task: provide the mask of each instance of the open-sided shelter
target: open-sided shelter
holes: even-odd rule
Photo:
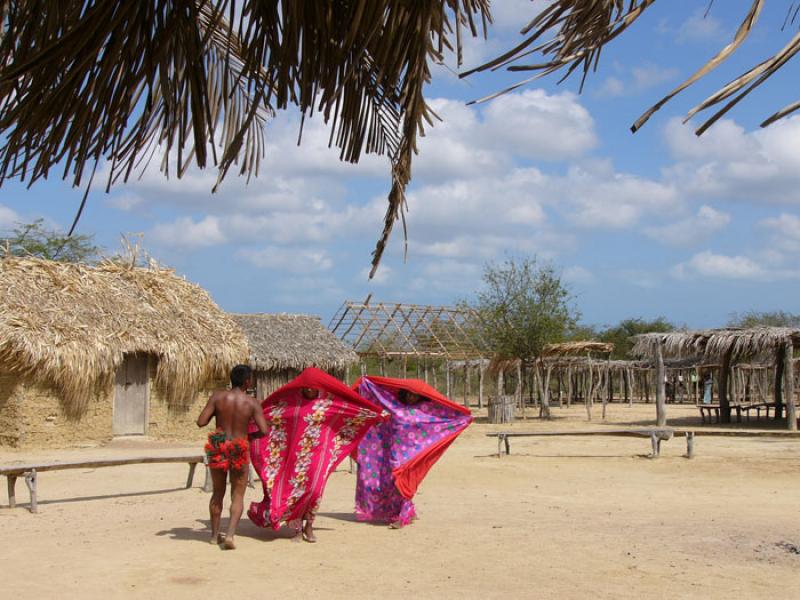
[[[317,317],[292,314],[231,314],[244,333],[250,349],[250,364],[255,372],[257,397],[261,400],[297,376],[305,367],[316,367],[340,379],[345,379],[348,368],[358,362],[358,355],[343,343],[321,323]]]
[[[735,363],[743,363],[754,359],[762,364],[767,360],[775,364],[774,406],[777,419],[783,417],[784,409],[789,430],[796,430],[798,426],[795,395],[794,348],[800,346],[800,330],[781,327],[759,327],[755,328],[732,328],[645,334],[636,336],[634,353],[651,359],[656,369],[656,399],[658,425],[666,425],[665,393],[664,386],[666,368],[664,362],[665,357],[701,357],[707,362],[719,362],[719,399],[720,417],[723,422],[729,422],[731,417],[731,377]]]
[[[9,256],[0,259],[0,444],[15,446],[61,446],[79,442],[101,442],[115,435],[140,434],[161,438],[201,437],[194,420],[212,385],[224,384],[231,366],[247,359],[247,344],[239,327],[213,302],[206,291],[165,269],[132,267],[109,262],[96,267]]]

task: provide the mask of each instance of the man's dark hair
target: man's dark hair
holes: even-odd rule
[[[231,386],[237,388],[241,388],[252,375],[252,370],[250,366],[240,364],[233,367],[230,374]]]

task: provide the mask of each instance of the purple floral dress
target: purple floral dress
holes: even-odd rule
[[[359,388],[359,394],[366,399],[378,404],[390,413],[391,419],[373,426],[359,444],[357,452],[358,473],[355,502],[357,519],[382,523],[399,522],[405,526],[417,516],[412,500],[404,497],[397,488],[393,471],[402,467],[443,439],[463,430],[472,420],[470,416],[430,400],[424,400],[412,406],[399,402],[396,389],[380,386],[364,377]]]

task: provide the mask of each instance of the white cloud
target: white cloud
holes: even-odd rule
[[[322,249],[295,248],[272,246],[267,246],[258,250],[244,249],[238,251],[237,256],[260,268],[299,273],[306,273],[329,270],[333,265],[333,261],[327,251]]]
[[[701,278],[752,281],[773,281],[791,279],[800,279],[800,270],[793,269],[768,268],[752,258],[741,255],[730,256],[714,253],[710,251],[703,251],[693,256],[687,261],[674,266],[671,271],[674,276],[679,279],[694,279]]]
[[[720,21],[711,14],[706,15],[705,9],[698,9],[678,27],[676,39],[679,43],[694,42],[719,41],[724,37],[724,32]]]
[[[574,284],[591,284],[596,282],[596,278],[594,274],[586,268],[577,265],[568,267],[563,270],[563,277],[565,281]]]
[[[758,224],[760,228],[768,233],[770,237],[770,245],[784,252],[795,253],[800,253],[800,218],[796,215],[787,213],[783,213],[776,217],[761,220]]]
[[[665,170],[666,178],[682,189],[685,194],[699,198],[737,199],[758,203],[800,204],[800,117],[790,117],[762,130],[748,132],[729,120],[722,120],[699,138],[676,120],[671,120],[665,131],[665,140],[677,161],[675,165]]]
[[[385,264],[380,264],[371,281],[377,285],[383,285],[389,282],[393,271],[392,268]],[[364,281],[368,279],[371,267],[365,267],[360,273],[360,281]]]
[[[183,248],[195,248],[211,246],[226,243],[226,239],[220,228],[219,218],[212,216],[208,216],[196,222],[191,217],[180,217],[172,223],[157,224],[147,237],[165,246]]]
[[[649,62],[628,69],[618,66],[619,75],[607,77],[597,91],[597,95],[604,97],[616,97],[637,94],[675,79],[679,73],[678,69],[670,67],[664,67]]]
[[[665,244],[682,247],[701,244],[706,241],[715,233],[725,228],[730,222],[731,218],[729,214],[716,210],[708,205],[702,205],[694,216],[662,226],[654,226],[645,228],[645,234],[653,239]]]
[[[10,208],[1,204],[0,205],[0,229],[8,229],[13,227],[17,223],[21,220],[20,216],[17,212]]]
[[[673,274],[679,278],[707,277],[712,278],[756,280],[763,279],[765,274],[762,268],[752,260],[744,256],[730,256],[715,254],[709,251],[704,251],[693,256],[686,262],[676,265],[673,269]]]

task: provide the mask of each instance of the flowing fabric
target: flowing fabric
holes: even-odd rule
[[[354,385],[361,395],[389,412],[391,418],[372,427],[357,448],[358,476],[356,494],[356,514],[359,519],[384,523],[399,522],[406,526],[416,515],[412,499],[424,477],[449,446],[473,420],[469,410],[452,402],[433,388],[419,380],[407,380],[379,377],[363,377]],[[429,399],[412,405],[402,403],[397,397],[400,390],[413,392]]]
[[[266,436],[252,440],[250,446],[252,463],[262,481],[264,500],[251,503],[247,516],[258,526],[278,529],[282,522],[294,521],[304,517],[312,519],[319,505],[329,475],[343,459],[355,449],[363,436],[371,426],[384,418],[379,407],[361,397],[338,380],[315,368],[310,368],[303,371],[298,377],[269,396],[262,404],[269,430]],[[318,398],[309,401],[301,395],[301,388],[313,388],[321,391]]]

